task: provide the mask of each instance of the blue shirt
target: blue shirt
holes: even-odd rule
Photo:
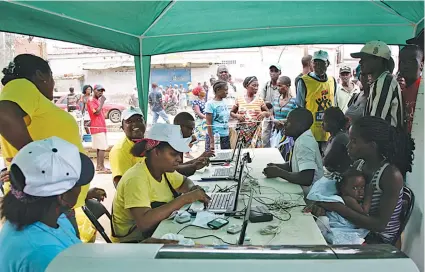
[[[291,111],[297,107],[296,103],[295,98],[290,98],[289,100],[286,104],[281,106],[279,102],[280,102],[280,98],[275,98],[272,103],[274,112],[274,118],[277,120],[281,120],[286,119],[290,111]]]
[[[58,220],[58,229],[52,228],[40,222],[35,223],[26,227],[19,232],[12,223],[6,221],[0,233],[0,271],[5,272],[44,272],[51,261],[61,252],[73,245],[81,242],[76,236],[74,228],[63,213]]]
[[[205,113],[213,114],[212,115],[212,128],[213,134],[218,133],[223,137],[228,136],[229,136],[229,128],[228,124],[230,116],[230,112],[228,108],[227,109],[227,105],[223,100],[221,101],[211,100],[206,103],[205,108]]]
[[[160,91],[159,92],[157,88],[156,89],[152,89],[152,90],[149,94],[148,99],[149,103],[151,106],[152,111],[157,112],[159,112],[163,110],[162,99],[162,95]]]
[[[297,92],[296,97],[296,103],[298,107],[302,107],[305,108],[305,106],[306,102],[305,102],[307,90],[305,84],[303,80],[298,80],[298,82],[296,88]],[[328,78],[326,74],[325,75],[325,79],[321,80],[314,72],[310,72],[309,75],[313,78],[319,81],[327,81]],[[334,80],[334,87],[335,93],[336,95],[337,85],[335,79]],[[334,101],[336,101],[336,97],[335,96]]]

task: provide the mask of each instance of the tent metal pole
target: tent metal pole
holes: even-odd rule
[[[140,36],[139,38],[139,51],[140,67],[140,71],[138,71],[140,74],[140,81],[138,85],[138,89],[139,105],[145,117],[145,123],[147,120],[147,114],[148,110],[147,109],[147,105],[146,100],[145,102],[143,98],[144,84],[144,80],[143,61],[143,53],[142,55],[143,49],[143,40]],[[137,76],[136,79],[137,81]]]
[[[253,28],[239,29],[219,30],[215,31],[193,32],[173,34],[170,34],[150,36],[145,36],[142,38],[146,39],[164,37],[182,36],[189,35],[211,34],[216,33],[240,32],[247,31],[265,30],[282,29],[310,28],[331,27],[379,27],[386,26],[384,27],[403,26],[412,26],[412,24],[343,24],[339,25],[317,25],[295,26],[283,26],[269,27]]]
[[[411,21],[408,19],[404,17],[398,13],[382,1],[382,5],[377,3],[376,1],[372,0],[369,1],[371,2],[377,6],[387,11],[392,14],[401,18],[405,20],[411,24],[415,24],[415,22]],[[381,3],[381,1],[378,2]]]
[[[143,38],[156,24],[173,6],[176,2],[176,0],[171,0],[168,5],[163,10],[150,26],[145,30],[141,36]]]
[[[24,7],[35,10],[52,15],[63,18],[73,21],[88,25],[99,28],[118,33],[130,36],[139,38],[139,36],[134,34],[129,33],[118,30],[103,26],[92,23],[85,21],[61,14],[43,9],[39,8],[26,4],[22,2],[17,2],[9,0],[8,3]]]
[[[416,35],[417,29],[420,23],[424,21],[424,18],[423,18],[417,22],[414,27],[413,33],[413,37],[417,36]]]

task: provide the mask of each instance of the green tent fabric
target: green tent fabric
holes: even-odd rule
[[[186,51],[290,44],[330,44],[335,43],[360,44],[372,40],[382,40],[389,44],[403,44],[423,27],[424,13],[424,1],[348,1],[154,1],[0,1],[0,30],[66,41],[130,54],[135,56],[138,85],[141,107],[146,112],[150,59],[152,55]]]

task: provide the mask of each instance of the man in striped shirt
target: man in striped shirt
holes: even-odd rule
[[[393,127],[404,127],[404,114],[401,90],[396,78],[392,73],[394,66],[394,61],[391,56],[391,51],[387,44],[381,41],[372,41],[367,43],[366,43],[360,52],[350,54],[354,58],[360,58],[361,73],[368,76],[371,83],[370,86],[370,92],[364,114],[366,116],[376,116],[388,121]]]

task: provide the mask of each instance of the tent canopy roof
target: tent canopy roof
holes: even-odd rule
[[[418,27],[423,28],[424,8],[424,1],[343,1],[168,1],[50,1],[0,1],[0,30],[66,41],[136,55],[152,55],[186,51],[289,44],[321,44],[344,43],[349,44],[364,43],[370,40],[382,40],[389,44],[404,44],[405,40],[415,35]]]

